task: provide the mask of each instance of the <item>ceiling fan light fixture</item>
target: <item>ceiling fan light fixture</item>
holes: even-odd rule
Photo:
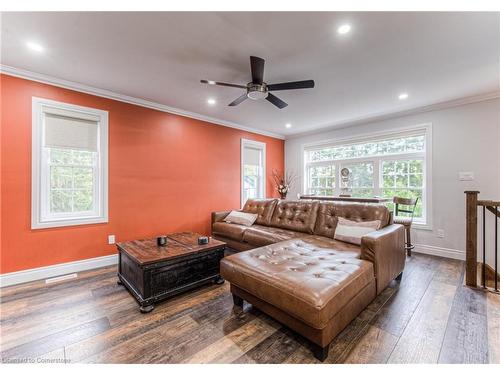
[[[265,99],[268,95],[267,87],[264,85],[249,85],[247,89],[247,95],[249,99],[256,100]]]

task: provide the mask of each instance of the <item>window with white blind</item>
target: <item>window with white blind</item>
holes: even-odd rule
[[[241,205],[243,206],[247,199],[254,198],[265,198],[265,166],[266,144],[264,143],[245,139],[241,139]]]
[[[33,98],[32,159],[32,229],[108,222],[107,186],[108,140],[108,113],[105,111],[37,98]]]
[[[340,140],[335,142],[306,146],[304,150],[304,190],[305,194],[330,196],[347,195],[355,197],[415,197],[419,198],[415,213],[415,224],[422,226],[430,226],[429,220],[430,202],[430,166],[431,138],[430,125],[424,125],[416,128],[394,133],[379,134],[352,139]],[[389,208],[393,209],[392,204],[388,204]]]

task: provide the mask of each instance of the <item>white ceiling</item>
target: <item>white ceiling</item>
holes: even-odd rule
[[[363,118],[396,112],[458,98],[500,90],[500,13],[374,13],[304,12],[176,13],[172,12],[142,13],[47,13],[2,13],[1,60],[2,64],[139,98],[259,130],[288,135],[344,124]],[[281,111],[268,102],[247,100],[236,107],[227,107],[228,103],[243,93],[240,89],[202,85],[199,80],[204,79],[243,84],[250,81],[249,55],[255,55],[266,59],[264,80],[269,83],[314,79],[317,87],[309,90],[282,91],[274,93],[290,105]],[[44,46],[45,52],[37,53],[26,48],[27,41],[35,41]],[[351,33],[344,35],[336,34],[337,27],[346,22],[352,25]],[[399,101],[397,97],[402,92],[409,92],[408,100]],[[205,101],[210,97],[217,100],[216,106],[209,106]],[[285,123],[292,123],[292,128],[286,130]]]

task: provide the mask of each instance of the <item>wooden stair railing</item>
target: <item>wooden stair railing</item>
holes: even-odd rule
[[[477,208],[481,206],[482,210],[482,278],[481,282],[483,288],[487,288],[486,277],[486,209],[495,216],[494,223],[494,292],[498,293],[498,240],[498,220],[500,217],[500,201],[486,200],[478,200],[479,191],[465,191],[466,197],[466,286],[477,287],[477,270],[478,266],[477,257],[477,229],[478,219]]]
[[[499,205],[500,207],[500,202],[490,201],[478,200],[478,206],[482,206],[487,208],[486,209],[498,217],[500,217],[500,211],[498,208]]]

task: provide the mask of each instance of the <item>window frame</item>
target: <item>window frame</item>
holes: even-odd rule
[[[108,223],[108,115],[107,111],[36,97],[32,97],[32,191],[31,214],[31,229],[38,229],[104,223]],[[47,204],[50,200],[50,175],[49,154],[44,147],[44,108],[50,108],[67,110],[75,112],[98,117],[98,141],[97,166],[93,168],[93,174],[98,176],[97,182],[93,187],[94,197],[97,201],[95,205],[96,210],[89,215],[88,211],[79,213],[75,212],[66,214],[62,213],[47,215],[46,210]]]
[[[432,230],[432,123],[419,124],[421,125],[400,128],[387,131],[364,133],[354,137],[338,138],[334,140],[326,140],[318,142],[308,143],[302,145],[302,179],[301,184],[302,190],[302,194],[308,195],[308,176],[310,166],[326,165],[333,165],[335,169],[335,180],[334,195],[338,196],[341,191],[341,179],[340,174],[341,166],[347,164],[363,162],[373,162],[374,196],[381,196],[382,186],[382,162],[389,160],[410,160],[419,159],[423,160],[423,171],[424,177],[422,191],[422,209],[423,219],[414,218],[413,226],[419,229]],[[341,146],[359,143],[379,141],[392,138],[398,138],[415,136],[418,135],[425,135],[425,150],[416,152],[404,152],[385,155],[357,157],[324,161],[308,161],[307,156],[307,152],[323,148]]]
[[[241,207],[243,207],[245,203],[244,198],[244,176],[245,178],[244,169],[244,151],[246,146],[259,149],[262,153],[262,165],[259,172],[261,177],[259,183],[260,197],[257,198],[265,198],[266,194],[266,147],[266,143],[243,138],[241,138],[241,147],[240,170],[241,175],[240,180],[240,197]]]

